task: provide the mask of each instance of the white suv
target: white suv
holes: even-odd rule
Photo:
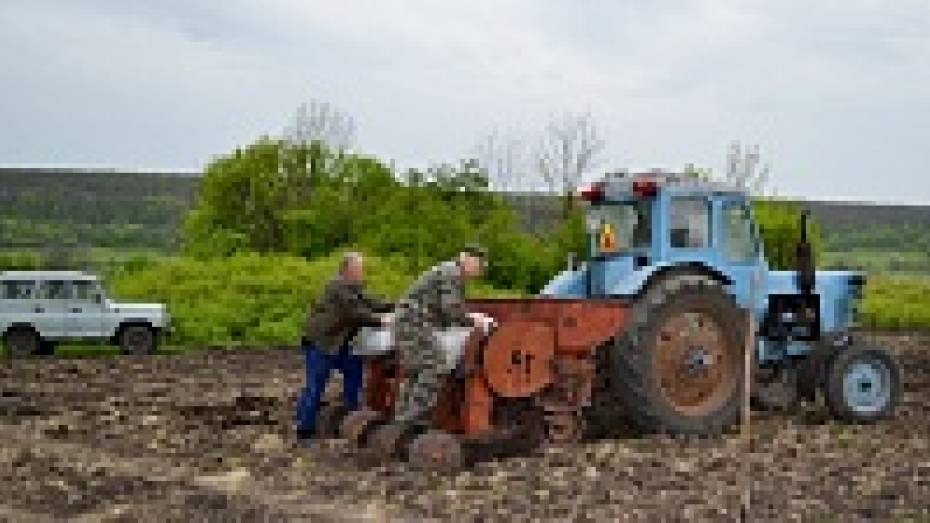
[[[115,303],[106,297],[97,278],[84,272],[66,271],[0,271],[0,334],[7,347],[7,354],[12,357],[21,357],[33,354],[52,354],[57,342],[63,340],[102,340],[117,345],[127,354],[149,354],[155,351],[159,333],[169,328],[169,317],[164,304],[133,304]]]

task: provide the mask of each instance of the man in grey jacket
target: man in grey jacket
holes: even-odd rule
[[[358,406],[363,372],[361,359],[352,353],[348,343],[360,327],[381,325],[382,317],[378,314],[391,311],[394,306],[363,293],[363,259],[360,253],[348,252],[343,258],[338,275],[327,284],[320,299],[312,308],[307,317],[302,345],[306,356],[306,385],[297,405],[297,436],[302,440],[308,440],[315,436],[317,415],[331,370],[339,369],[343,376],[343,401],[347,410],[356,410]]]

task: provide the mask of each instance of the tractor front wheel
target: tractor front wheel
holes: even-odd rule
[[[900,392],[900,369],[896,360],[887,350],[877,347],[858,345],[851,345],[838,351],[827,368],[825,390],[826,402],[833,416],[844,421],[856,423],[867,423],[890,416],[894,409]]]
[[[742,359],[746,316],[716,280],[702,275],[686,274],[669,277],[656,283],[633,308],[631,321],[626,331],[618,339],[611,359],[614,382],[623,410],[636,428],[645,432],[662,432],[686,434],[707,434],[718,433],[738,419],[743,379]]]

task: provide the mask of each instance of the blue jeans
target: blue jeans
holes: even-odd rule
[[[338,353],[331,355],[321,351],[314,344],[308,344],[303,347],[306,357],[306,385],[297,403],[297,431],[301,437],[311,437],[315,432],[316,418],[329,377],[333,369],[339,369],[343,376],[343,399],[344,405],[349,411],[358,409],[360,391],[362,383],[362,361],[360,357],[352,354],[348,345],[342,347]]]

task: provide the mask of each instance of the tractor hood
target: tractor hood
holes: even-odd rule
[[[614,256],[608,259],[594,259],[575,270],[566,270],[558,274],[541,292],[542,296],[566,298],[584,298],[590,296],[633,295],[645,284],[650,275],[670,264],[660,263],[647,267],[637,269],[634,256]],[[844,330],[851,326],[855,320],[859,302],[862,298],[865,279],[864,273],[853,271],[816,271],[814,293],[819,295],[822,332],[826,333]],[[764,286],[765,298],[759,305],[758,313],[763,313],[768,305],[768,296],[779,294],[800,294],[796,271],[768,271]]]

